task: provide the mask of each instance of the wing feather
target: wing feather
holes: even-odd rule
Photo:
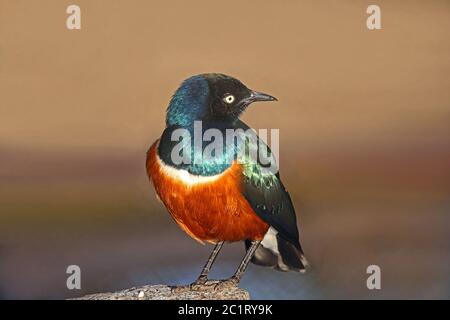
[[[278,172],[274,172],[273,167],[263,165],[254,157],[249,157],[247,154],[239,159],[243,166],[243,194],[258,216],[277,230],[280,236],[292,244],[300,250],[299,235],[295,210],[292,203],[291,197],[281,181],[280,176]],[[260,148],[267,148],[268,155],[273,164],[276,160],[268,147],[258,136],[256,141],[247,141],[249,151],[256,148],[259,155]],[[250,129],[246,124],[240,121],[236,126],[245,130]]]

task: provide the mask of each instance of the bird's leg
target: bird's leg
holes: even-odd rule
[[[201,285],[205,284],[208,278],[208,274],[218,254],[222,248],[224,241],[222,241],[217,243],[203,268],[201,273],[197,279],[191,286],[200,285]]]
[[[171,287],[172,291],[179,292],[184,292],[187,290],[200,290],[204,288],[204,286],[208,279],[208,274],[216,258],[224,243],[224,241],[221,241],[216,244],[212,252],[202,270],[202,271],[196,281],[189,285],[185,286],[177,286]]]
[[[259,246],[261,242],[262,241],[252,241],[251,245],[247,251],[246,254],[240,264],[235,273],[231,278],[224,280],[223,280],[216,285],[216,288],[224,287],[225,286],[234,286],[238,285],[247,268],[248,265],[255,252]]]
[[[238,284],[246,270],[249,263],[253,256],[255,252],[258,248],[261,242],[262,241],[253,241],[251,245],[243,259],[237,270],[232,278],[236,279]]]

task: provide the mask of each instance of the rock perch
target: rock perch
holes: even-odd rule
[[[76,300],[249,300],[250,296],[247,291],[238,287],[231,286],[219,289],[215,288],[216,281],[209,281],[204,285],[198,286],[195,290],[191,290],[188,286],[183,286],[173,287],[165,285],[148,285],[140,287],[135,287],[115,292],[93,294],[73,299]]]

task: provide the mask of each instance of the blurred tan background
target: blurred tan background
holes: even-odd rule
[[[281,273],[251,265],[242,284],[257,299],[359,298],[450,298],[450,1],[216,1],[34,1],[0,0],[0,298],[66,298],[99,291],[109,291],[147,283],[186,283],[194,280],[212,247],[199,245],[181,232],[155,198],[144,169],[145,151],[164,129],[164,111],[173,92],[184,78],[197,73],[220,72],[235,76],[254,89],[276,95],[279,103],[253,105],[242,118],[254,128],[280,128],[281,174],[297,207],[303,245],[313,267],[308,274]],[[232,273],[243,255],[242,244],[229,245],[215,266],[213,276],[224,277]],[[366,29],[366,6],[375,3],[382,7],[382,30],[370,31]],[[65,268],[72,263],[82,268],[82,291],[67,291]],[[382,290],[369,291],[366,287],[366,267],[372,263],[382,267]],[[66,30],[67,6],[75,3],[81,7],[82,30]]]

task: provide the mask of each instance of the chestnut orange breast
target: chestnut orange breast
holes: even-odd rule
[[[159,157],[157,152],[159,140],[152,145],[147,154],[147,160],[146,164],[148,176],[155,186],[155,190],[173,218],[181,228],[193,238],[201,242],[205,241],[213,243],[221,241],[262,240],[270,226],[257,216],[241,192],[242,166],[235,162],[226,170],[219,175],[211,176],[201,176],[193,175],[185,170],[180,170],[165,164]]]

